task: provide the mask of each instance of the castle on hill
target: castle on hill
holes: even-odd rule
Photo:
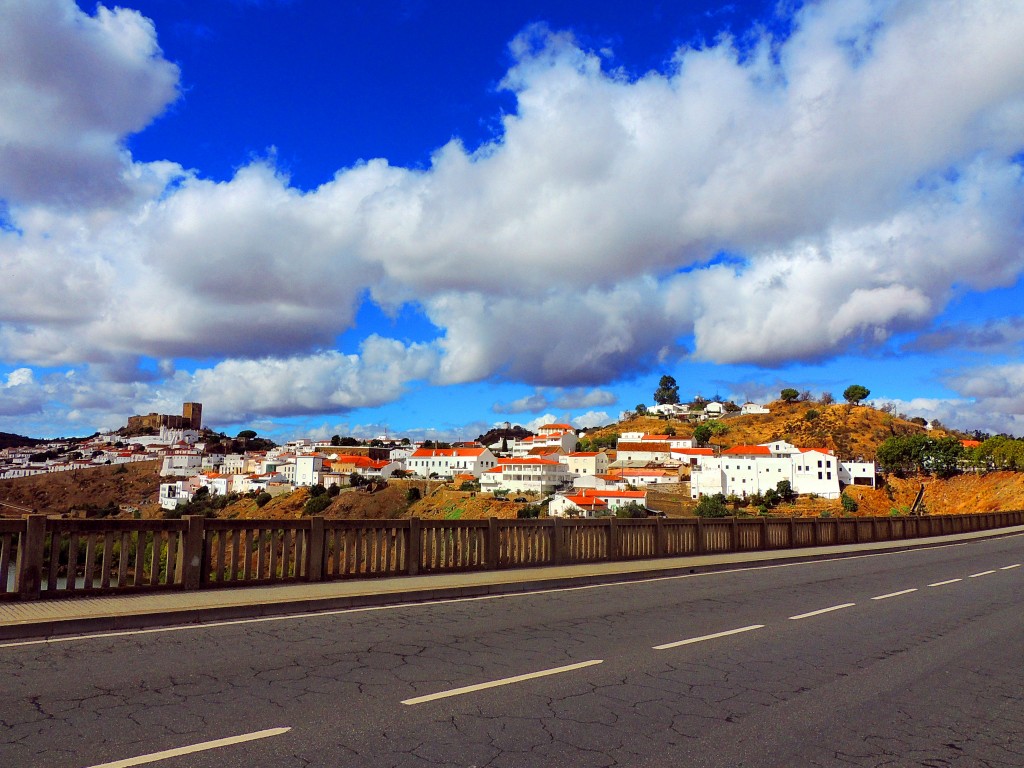
[[[183,429],[200,430],[202,419],[202,403],[185,402],[182,408],[182,416],[174,415],[151,413],[147,415],[134,415],[129,417],[127,427],[128,432],[138,432],[150,430],[158,431],[162,426],[171,429]]]

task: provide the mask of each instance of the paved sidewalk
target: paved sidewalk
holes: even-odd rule
[[[337,609],[529,591],[679,575],[763,564],[776,564],[934,546],[1024,533],[1024,525],[994,530],[889,542],[767,551],[487,571],[281,585],[181,591],[0,603],[0,640],[105,631]]]

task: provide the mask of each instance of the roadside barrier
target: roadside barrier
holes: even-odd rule
[[[602,519],[468,520],[330,520],[320,517],[291,520],[223,520],[191,516],[178,520],[83,520],[31,515],[22,520],[0,520],[0,600],[32,600],[160,590],[190,590],[217,587],[394,576],[783,549],[903,540],[1024,525],[1024,510],[958,515],[911,517]]]

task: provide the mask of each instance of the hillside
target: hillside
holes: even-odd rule
[[[834,450],[843,459],[873,459],[878,446],[890,436],[922,432],[925,428],[868,406],[854,406],[847,404],[822,405],[812,401],[787,403],[780,400],[769,404],[770,414],[752,415],[728,414],[720,420],[729,430],[725,433],[712,437],[710,445],[727,448],[737,445],[765,443],[776,440],[785,440],[801,448],[822,447]],[[588,432],[588,438],[636,430],[657,435],[671,426],[679,437],[692,437],[696,424],[674,419],[667,420],[651,416],[637,416],[629,420]],[[937,438],[947,434],[943,429],[937,429],[930,433]],[[807,415],[811,410],[819,412],[814,418],[808,420]]]
[[[118,465],[102,466],[90,469],[52,473],[16,479],[0,480],[0,501],[6,501],[33,509],[42,514],[58,515],[97,510],[112,506],[127,505],[147,511],[158,505],[159,483],[159,461],[148,461]]]
[[[391,480],[386,488],[371,493],[364,488],[344,489],[321,514],[328,519],[363,519],[380,520],[406,518],[414,516],[426,519],[485,519],[489,517],[514,518],[520,505],[510,502],[450,489],[437,481],[407,480]],[[246,519],[293,519],[302,516],[302,509],[309,496],[307,489],[301,488],[292,493],[275,498],[260,509],[253,498],[242,498],[225,508],[222,516]],[[424,497],[410,504],[407,496],[410,488],[417,488]]]

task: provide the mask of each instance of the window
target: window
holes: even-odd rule
[[[820,460],[818,460],[817,464],[818,468],[821,468],[822,466],[822,461]],[[820,473],[819,476],[820,478]]]
[[[829,472],[827,474],[827,479],[830,480],[832,479],[832,474],[833,473]]]
[[[817,474],[818,475],[818,479],[821,480],[822,478],[822,472],[819,471]]]

